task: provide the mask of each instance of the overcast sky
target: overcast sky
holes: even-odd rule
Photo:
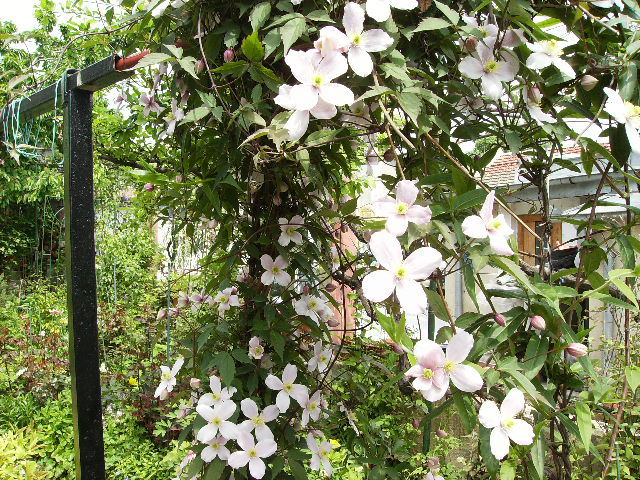
[[[23,31],[31,29],[35,27],[36,21],[34,15],[34,5],[36,0],[21,0],[12,2],[11,8],[0,8],[0,20],[5,21],[11,21],[16,24],[19,31]]]

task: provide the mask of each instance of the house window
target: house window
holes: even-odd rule
[[[518,247],[522,260],[527,263],[533,265],[539,265],[542,251],[542,242],[531,234],[521,223],[518,227]],[[535,231],[539,237],[543,237],[543,223],[542,216],[538,215],[524,215],[519,217],[531,230]],[[555,248],[562,243],[562,222],[552,222],[551,245],[551,249]]]

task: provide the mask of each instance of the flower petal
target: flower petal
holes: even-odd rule
[[[412,205],[407,212],[406,216],[409,221],[414,223],[418,225],[424,225],[430,222],[431,217],[432,213],[429,207],[425,207],[417,205]]]
[[[373,234],[370,239],[369,246],[376,259],[385,269],[393,271],[399,267],[403,259],[402,256],[402,252],[400,244],[396,237],[385,231],[381,231]]]
[[[523,420],[519,419],[514,419],[514,425],[506,429],[508,435],[511,440],[515,443],[521,445],[531,445],[535,436],[532,426],[528,423]]]
[[[500,411],[498,407],[495,402],[491,401],[484,401],[481,406],[478,413],[478,419],[481,424],[485,427],[491,429],[496,427],[500,424],[501,416]]]
[[[402,215],[393,213],[395,214],[390,215],[385,223],[385,227],[388,232],[397,237],[403,235],[406,231],[408,227],[408,219],[406,215]]]
[[[426,295],[421,285],[416,281],[408,279],[402,279],[396,283],[396,293],[400,305],[406,314],[413,315],[421,314],[426,312],[428,307],[428,303]]]
[[[365,12],[361,6],[354,2],[350,2],[344,7],[343,24],[346,34],[349,36],[362,33],[365,16]]]
[[[239,451],[232,453],[229,457],[227,461],[229,465],[232,469],[236,469],[240,468],[244,466],[249,462],[250,458],[248,453],[244,451]]]
[[[389,0],[367,0],[366,5],[366,12],[370,17],[379,22],[383,22],[387,20],[391,15],[391,11],[390,7]]]
[[[361,47],[368,52],[378,52],[383,51],[390,47],[393,43],[393,38],[383,30],[379,29],[374,29],[363,33]]]
[[[422,280],[427,278],[439,267],[442,262],[442,256],[440,252],[431,247],[421,247],[413,252],[404,260],[403,265],[406,269],[408,277],[413,280]]]
[[[297,368],[295,365],[291,364],[287,364],[283,370],[282,379],[283,384],[287,384],[291,383],[296,380],[297,374]]]
[[[461,226],[463,233],[469,237],[478,239],[485,238],[489,235],[484,221],[481,217],[476,215],[472,215],[464,219]]]
[[[527,58],[526,62],[526,66],[531,69],[538,70],[548,67],[552,62],[552,58],[548,55],[544,53],[538,52],[534,52]]]
[[[380,270],[370,273],[364,277],[362,284],[363,293],[366,298],[374,302],[381,302],[388,298],[393,292],[395,287],[394,274],[386,270]]]
[[[458,66],[459,71],[465,76],[472,79],[476,79],[481,78],[484,74],[484,68],[481,62],[476,58],[472,56],[467,56],[461,60]]]
[[[316,71],[324,80],[328,82],[346,73],[348,69],[347,61],[342,54],[338,52],[334,52],[324,57],[318,66]],[[353,101],[345,103],[350,105]]]
[[[405,10],[410,10],[415,8],[419,5],[417,0],[389,0],[390,5],[394,8]]]
[[[240,404],[242,412],[247,418],[252,419],[258,416],[258,408],[256,402],[249,398],[247,398],[242,400]]]
[[[466,359],[474,344],[474,339],[472,335],[462,329],[458,329],[456,334],[451,339],[448,344],[446,351],[446,358],[448,361],[452,361],[456,363],[461,363]]]
[[[341,84],[335,83],[329,83],[319,87],[319,94],[322,100],[337,106],[348,105],[354,103],[355,99],[353,92],[347,87]]]
[[[263,460],[259,458],[251,458],[249,461],[249,471],[252,477],[256,479],[261,479],[264,475],[266,470],[266,466]]]
[[[419,365],[423,367],[436,371],[435,370],[442,367],[445,361],[445,355],[440,346],[432,340],[424,339],[416,342],[413,353]]]
[[[295,109],[296,110],[309,110],[315,107],[318,102],[318,88],[307,84],[300,84],[293,86],[290,92],[290,96],[291,102]]]
[[[457,364],[450,373],[450,377],[453,384],[460,390],[466,392],[474,392],[481,389],[484,383],[480,374],[471,365]]]
[[[274,454],[277,448],[276,442],[272,439],[266,439],[258,442],[255,446],[258,456],[264,458],[268,457]]]
[[[273,390],[282,390],[284,387],[283,382],[277,377],[271,374],[270,373],[265,380],[265,385],[266,383],[267,387]]]
[[[355,74],[362,77],[369,76],[373,70],[373,61],[369,53],[364,48],[357,46],[349,48],[348,57],[348,62]]]
[[[516,388],[512,388],[505,397],[501,405],[500,410],[502,417],[514,417],[524,410],[525,404],[524,394],[520,390]]]
[[[294,111],[287,121],[284,126],[288,130],[289,136],[289,140],[296,141],[300,139],[306,132],[308,128],[309,122],[309,110],[298,110]]]
[[[276,398],[276,405],[280,411],[281,412],[283,413],[287,411],[290,405],[290,398],[287,392],[283,390],[281,390],[278,394]]]
[[[412,181],[408,180],[403,180],[398,182],[396,186],[396,201],[405,203],[409,206],[414,204],[416,200],[419,193],[419,190]]]
[[[511,248],[508,243],[508,237],[504,235],[500,232],[488,232],[491,247],[494,252],[499,255],[505,255],[509,256],[515,254]]]
[[[496,459],[500,460],[507,456],[509,452],[509,438],[507,434],[501,427],[497,427],[492,430],[490,436],[490,445],[492,453]]]
[[[325,101],[319,97],[318,102],[314,108],[310,112],[315,118],[322,119],[328,119],[333,118],[337,114],[337,110],[336,106],[330,103]]]

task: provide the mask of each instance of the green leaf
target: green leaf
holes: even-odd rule
[[[491,452],[490,443],[490,438],[491,430],[484,427],[485,426],[480,425],[480,429],[479,436],[480,444],[479,448],[480,454],[483,459],[489,473],[493,478],[497,474],[500,467],[500,463]]]
[[[434,1],[435,5],[449,20],[453,25],[457,25],[460,19],[460,15],[455,11],[448,6],[436,0]]]
[[[187,471],[187,478],[191,478],[195,476],[200,472],[204,464],[203,460],[199,457],[196,457],[196,458],[192,460]]]
[[[243,74],[247,70],[249,66],[246,61],[238,61],[234,62],[228,62],[221,66],[214,69],[213,71],[222,75],[231,75],[237,77]]]
[[[423,103],[417,95],[410,93],[406,93],[404,92],[397,95],[398,100],[401,107],[407,114],[416,125],[418,124],[417,118],[421,111]]]
[[[486,198],[487,194],[484,190],[480,189],[476,189],[465,192],[454,197],[452,206],[454,210],[463,210],[477,206],[482,204]]]
[[[144,57],[133,67],[128,70],[133,70],[160,63],[164,62],[172,58],[171,56],[163,53],[150,53]]]
[[[378,96],[385,94],[392,93],[392,91],[388,87],[382,86],[372,86],[369,90],[359,97],[358,97],[356,101],[359,101]]]
[[[545,458],[545,439],[543,435],[537,435],[534,441],[531,451],[532,462],[533,464],[539,480],[544,480],[545,478],[544,472]]]
[[[220,374],[222,381],[226,384],[230,386],[235,376],[235,363],[232,355],[227,352],[220,352],[214,356],[214,362]]]
[[[531,380],[535,377],[543,366],[547,358],[547,354],[549,343],[548,337],[541,337],[537,335],[533,335],[530,339],[524,356],[525,360],[522,365],[526,377]]]
[[[500,480],[514,480],[516,475],[517,467],[513,460],[506,460],[501,464],[500,473]]]
[[[452,25],[450,22],[441,18],[429,17],[421,21],[419,25],[413,31],[413,33],[424,31],[436,30],[446,28]]]
[[[284,467],[284,459],[281,457],[275,457],[272,462],[271,465],[271,479],[275,479],[282,470]]]
[[[576,405],[576,412],[578,427],[580,434],[581,439],[586,451],[589,451],[591,442],[592,428],[592,417],[590,409],[588,405],[584,402],[577,402]]]
[[[636,366],[629,366],[625,368],[625,375],[630,388],[634,392],[640,384],[640,367]]]
[[[254,32],[251,36],[246,37],[242,44],[241,49],[244,54],[250,61],[255,62],[260,62],[264,57],[264,48],[258,36],[257,32]]]
[[[517,133],[512,130],[506,130],[505,133],[506,140],[511,152],[515,154],[519,152],[522,147],[522,141]]]
[[[180,125],[191,122],[196,122],[201,119],[205,117],[211,110],[205,106],[201,106],[189,111],[184,118],[179,124]]]
[[[296,460],[289,458],[288,462],[291,472],[296,480],[307,480],[308,478],[305,467],[301,463]]]
[[[306,142],[307,145],[315,145],[325,143],[330,141],[337,136],[338,130],[327,129],[323,129],[312,133],[307,137]]]
[[[282,334],[281,334],[275,330],[272,330],[270,336],[270,341],[275,351],[282,360],[284,353],[285,339]]]
[[[254,32],[258,31],[264,24],[269,17],[271,10],[271,2],[262,2],[255,6],[251,13],[249,17],[252,28]]]
[[[227,463],[216,457],[209,465],[206,470],[206,473],[203,480],[218,480],[221,476]]]
[[[448,310],[444,301],[438,292],[430,289],[425,289],[426,294],[428,300],[429,308],[434,312],[435,316],[446,322],[450,322],[451,318]]]
[[[408,75],[406,67],[397,65],[393,63],[384,63],[379,66],[387,78],[388,77],[392,77],[404,82],[412,82],[412,79]]]
[[[284,54],[286,54],[291,46],[297,41],[306,28],[306,21],[302,18],[293,18],[286,23],[281,27],[280,32],[283,44]]]
[[[477,411],[470,396],[456,391],[453,396],[454,402],[456,406],[456,412],[460,417],[467,433],[472,432],[477,424]]]

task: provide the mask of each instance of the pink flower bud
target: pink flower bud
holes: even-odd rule
[[[340,323],[338,319],[334,318],[332,318],[327,321],[328,326],[332,327],[333,328],[338,327]]]
[[[192,389],[196,389],[200,387],[201,381],[199,378],[191,378],[190,381],[190,385]]]
[[[440,438],[447,438],[448,436],[448,434],[443,430],[439,429],[436,431],[436,435]]]
[[[428,467],[431,469],[438,469],[440,466],[440,462],[439,457],[429,457],[427,461]]]
[[[310,287],[308,285],[304,285],[303,290],[303,294],[308,295],[310,292]]]
[[[159,321],[166,319],[167,315],[167,311],[166,309],[162,309],[158,311],[157,315],[156,320]]]
[[[144,186],[144,190],[148,192],[152,192],[155,188],[155,185],[152,183],[146,183]]]
[[[585,345],[578,343],[572,343],[567,346],[566,350],[567,352],[575,357],[581,357],[587,355],[588,351],[588,349]]]
[[[420,421],[417,419],[413,419],[412,422],[413,427],[417,429],[418,429],[420,425]]]
[[[464,44],[465,50],[471,53],[475,52],[478,44],[478,39],[475,37],[470,37],[465,40]]]
[[[586,75],[584,76],[583,76],[580,82],[582,87],[587,91],[589,91],[593,89],[597,84],[598,83],[598,79],[590,75]]]
[[[506,322],[506,317],[502,314],[496,314],[495,317],[495,322],[501,326],[503,327],[506,326],[507,320]]]
[[[195,64],[195,70],[196,74],[200,74],[204,71],[205,65],[205,63],[203,59],[199,59]]]
[[[397,343],[390,339],[386,339],[387,343],[391,346],[393,351],[398,354],[402,354],[404,352],[401,346],[397,344]]]
[[[278,206],[282,204],[282,199],[279,194],[278,192],[273,198],[272,201],[274,205]]]
[[[539,330],[545,330],[546,328],[546,324],[545,319],[538,315],[535,315],[530,317],[530,322],[533,327]]]
[[[182,174],[178,174],[180,175],[177,175],[175,181],[178,183],[182,183],[184,180],[184,176]]]
[[[336,290],[337,286],[335,284],[331,283],[328,283],[325,288],[328,292],[332,292]]]
[[[233,49],[229,48],[223,53],[223,58],[225,63],[227,63],[233,61],[235,57],[235,54]]]

